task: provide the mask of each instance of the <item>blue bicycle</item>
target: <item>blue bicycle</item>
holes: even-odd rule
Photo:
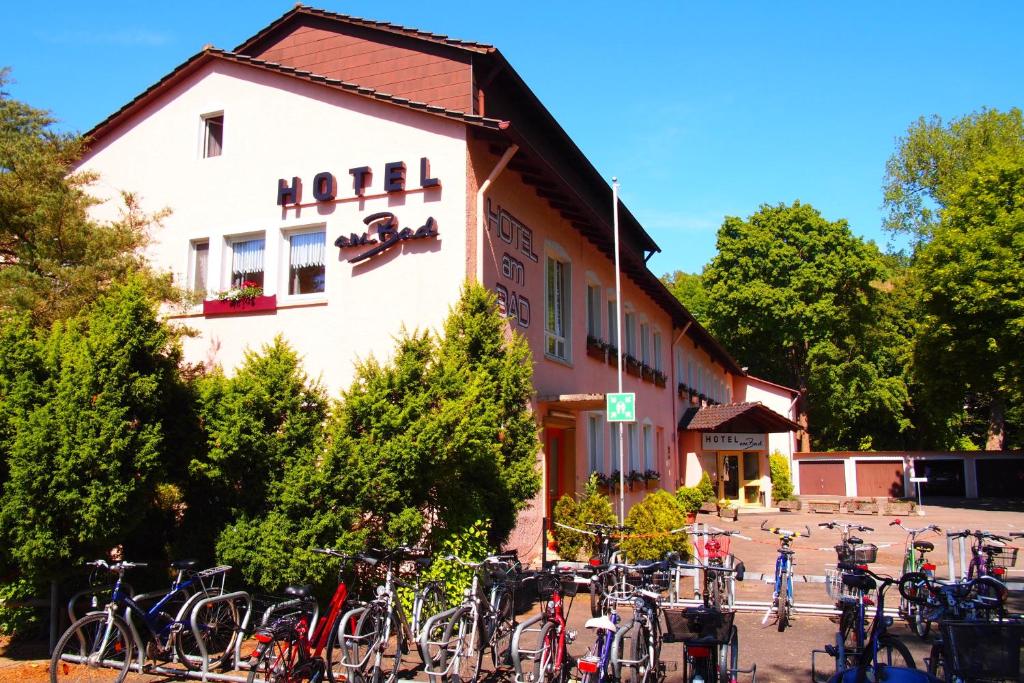
[[[783,632],[790,623],[794,603],[793,590],[793,571],[795,564],[793,557],[795,552],[790,546],[795,538],[803,536],[807,538],[811,536],[809,527],[805,527],[805,533],[776,527],[768,528],[766,519],[759,528],[780,537],[780,544],[775,569],[772,603],[761,623],[767,623],[769,616],[774,612],[777,616],[777,626],[779,632]]]
[[[103,610],[92,612],[72,623],[59,640],[51,656],[50,667],[50,683],[73,683],[77,681],[123,681],[129,671],[136,648],[144,648],[148,658],[164,661],[176,660],[191,670],[202,666],[199,644],[193,634],[190,620],[194,611],[201,630],[200,636],[211,659],[211,669],[229,659],[238,631],[237,607],[231,602],[203,602],[212,596],[221,594],[223,589],[210,584],[211,579],[225,574],[231,567],[223,566],[196,572],[194,560],[177,561],[170,566],[178,572],[170,588],[148,611],[122,589],[123,574],[130,569],[147,566],[146,563],[118,562],[111,564],[102,559],[87,564],[97,572],[108,571],[116,576],[111,600]],[[143,634],[136,634],[135,619],[145,627]]]

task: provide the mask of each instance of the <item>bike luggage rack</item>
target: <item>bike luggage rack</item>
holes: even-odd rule
[[[449,664],[447,655],[451,641],[440,640],[436,641],[430,639],[430,634],[440,625],[450,620],[462,605],[459,605],[432,616],[425,622],[419,635],[420,652],[429,652],[431,646],[439,649],[442,655],[435,660],[429,657],[424,660],[424,671],[433,683],[440,683],[442,677],[447,676],[452,665]]]
[[[547,663],[541,661],[541,655],[544,650],[544,642],[548,634],[555,626],[554,622],[544,620],[545,615],[540,613],[519,624],[513,634],[511,646],[512,661],[515,683],[535,683],[543,679],[542,667]],[[524,636],[531,639],[535,638],[535,647],[523,647],[523,640]]]

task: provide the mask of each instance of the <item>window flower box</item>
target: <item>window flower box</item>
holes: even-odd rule
[[[656,488],[660,481],[660,473],[655,470],[646,470],[643,474],[644,479],[647,485],[647,488],[652,488],[652,484],[654,485],[653,487]]]
[[[635,470],[631,470],[626,476],[626,481],[628,486],[631,491],[634,489],[635,484],[645,482],[645,478],[644,473]]]
[[[624,356],[625,365],[625,369],[628,374],[636,377],[640,377],[642,373],[642,365],[639,360],[629,355]]]
[[[667,383],[667,376],[662,372],[655,370],[654,373],[654,382],[657,387],[661,388],[665,388]]]
[[[203,301],[203,314],[208,317],[228,315],[234,315],[276,311],[276,295],[262,296],[248,298],[230,299],[212,299]]]
[[[618,348],[609,344],[607,348],[607,360],[608,364],[614,368],[618,367]]]
[[[649,382],[653,383],[654,379],[654,369],[646,364],[641,363],[641,377],[643,381]]]
[[[588,356],[596,359],[602,362],[605,362],[607,345],[602,341],[593,337],[589,336],[587,338],[586,351]]]

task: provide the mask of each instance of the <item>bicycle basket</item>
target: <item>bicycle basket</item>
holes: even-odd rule
[[[701,645],[724,644],[730,641],[735,613],[698,607],[677,609],[673,608],[664,609],[666,627],[663,641],[672,643],[681,642],[691,645]]]
[[[844,587],[842,581],[842,574],[837,568],[825,568],[825,585],[828,596],[833,600],[839,600],[844,594]]]
[[[834,547],[840,563],[845,563],[868,564],[876,562],[878,547],[874,544],[866,544],[854,546],[850,546],[846,544],[839,544]]]
[[[982,679],[1019,680],[1022,670],[1022,637],[1024,633],[1024,622],[946,622],[941,624],[946,661],[951,665],[952,671],[956,676],[968,677],[972,680]]]
[[[991,546],[986,548],[992,559],[992,566],[995,568],[1009,569],[1014,567],[1016,563],[1018,548],[1010,546],[999,547],[995,546]]]
[[[698,535],[694,543],[695,548],[698,558],[704,562],[710,559],[718,559],[725,560],[729,554],[731,537],[728,535],[713,537]]]
[[[542,600],[549,600],[557,589],[563,598],[576,596],[580,585],[576,583],[573,575],[559,576],[548,573],[537,574],[536,582],[538,595]]]

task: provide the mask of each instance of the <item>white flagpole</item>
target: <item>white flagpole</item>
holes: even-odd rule
[[[617,389],[619,394],[623,392],[622,373],[623,352],[622,345],[622,306],[620,261],[618,192],[619,184],[616,177],[612,177],[613,199],[613,213],[615,264],[616,316],[617,320],[616,327],[617,371]],[[625,518],[624,503],[624,484],[625,480],[624,461],[624,434],[623,423],[619,421],[619,517],[620,525],[624,525]]]

